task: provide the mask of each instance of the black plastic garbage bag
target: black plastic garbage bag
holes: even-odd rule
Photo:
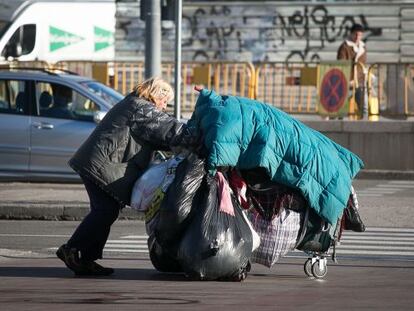
[[[187,229],[182,239],[177,254],[177,258],[186,274],[193,279],[204,280],[217,280],[240,281],[245,278],[250,267],[249,259],[251,255],[253,240],[252,233],[244,217],[236,199],[232,194],[235,216],[219,211],[219,203],[217,182],[215,178],[207,174],[199,190],[204,194],[199,205],[194,207],[195,212]]]
[[[181,267],[179,262],[176,260],[174,256],[169,253],[167,249],[161,247],[157,241],[154,235],[150,235],[147,242],[148,246],[150,259],[153,265],[158,271],[165,272],[181,272],[183,271]]]
[[[303,221],[301,237],[299,242],[296,246],[297,249],[306,252],[317,252],[322,253],[327,252],[331,245],[333,241],[329,233],[330,225],[323,221],[320,216],[315,213],[311,208],[307,207],[307,211]]]
[[[190,214],[193,207],[199,205],[200,196],[202,193],[198,190],[205,174],[204,161],[194,154],[191,154],[180,163],[176,169],[174,180],[168,189],[160,206],[158,223],[155,228],[155,233],[157,240],[162,246],[171,248],[171,244],[176,244],[180,239],[183,232],[187,226],[190,218]]]

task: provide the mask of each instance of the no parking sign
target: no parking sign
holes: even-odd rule
[[[319,101],[318,110],[319,114],[331,116],[337,116],[342,117],[348,114],[349,108],[349,79],[351,67],[351,63],[347,62],[333,62],[331,63],[324,63],[319,65],[318,87],[317,85]]]

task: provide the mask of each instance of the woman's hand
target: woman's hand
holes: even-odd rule
[[[199,85],[195,85],[194,88],[195,91],[202,92],[200,91],[204,88],[203,87]]]

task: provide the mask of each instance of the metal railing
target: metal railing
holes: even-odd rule
[[[203,86],[224,94],[236,94],[240,96],[254,98],[254,87],[255,71],[252,63],[242,62],[182,62],[182,91],[181,98],[182,102],[181,111],[185,112],[189,112],[193,111],[197,96],[193,89],[194,84],[202,84]],[[144,73],[145,67],[143,62],[133,63],[121,62],[123,63],[114,63],[108,72],[113,72],[113,87],[124,95],[132,90],[134,86],[144,80]],[[167,62],[162,64],[162,77],[172,84],[174,83],[174,63]],[[196,74],[195,70],[200,68],[204,69],[205,77],[203,82],[196,81]]]
[[[301,72],[303,68],[315,68],[318,63],[284,63],[272,62],[252,64],[248,62],[182,62],[182,112],[192,112],[197,98],[197,93],[193,91],[194,84],[201,84],[222,94],[229,94],[256,99],[279,108],[289,113],[314,114],[318,113],[318,91],[316,85],[305,84],[300,81]],[[370,116],[382,116],[404,118],[414,115],[414,64],[406,63],[377,63],[365,66],[367,70],[366,83],[368,95],[368,109]],[[67,61],[58,63],[52,66],[42,62],[28,62],[10,63],[9,67],[28,67],[59,68],[69,70],[85,76],[93,77],[111,86],[125,95],[132,90],[136,84],[144,80],[144,62],[101,62]],[[174,83],[174,63],[168,62],[162,64],[162,74],[165,79],[172,84]],[[205,75],[203,83],[197,82],[196,71],[202,67]],[[350,107],[350,115],[355,114],[354,107]]]
[[[258,100],[274,106],[290,113],[317,113],[317,90],[316,85],[304,85],[300,83],[301,70],[305,67],[315,67],[318,65],[314,63],[280,63],[275,62],[271,63],[260,63],[256,65],[255,98]]]
[[[409,116],[414,116],[414,64],[388,63],[378,63],[365,66],[357,62],[354,66],[367,72],[364,83],[367,91],[368,98],[367,99],[369,120],[378,120],[379,115],[398,118],[405,118]],[[289,113],[308,113],[313,114],[318,112],[318,91],[316,85],[305,85],[300,81],[301,69],[308,67],[315,67],[318,63],[273,63],[262,63],[256,64],[255,99],[262,101],[279,108]],[[358,113],[354,101],[351,101],[349,109],[349,114],[353,119]],[[351,97],[355,96],[355,89],[358,85],[357,79],[354,79],[351,89]]]
[[[414,116],[414,64],[402,63],[397,63],[393,64],[372,64],[368,70],[368,80],[367,82],[370,98],[377,98],[379,114],[383,116],[402,118],[409,116]]]

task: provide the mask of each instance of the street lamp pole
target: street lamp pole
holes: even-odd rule
[[[181,109],[180,105],[181,99],[181,86],[182,82],[181,75],[181,35],[182,13],[182,0],[175,0],[175,94],[174,111],[174,115],[179,121],[181,117]]]
[[[161,76],[161,4],[160,0],[141,0],[146,2],[146,8],[145,25],[146,29],[145,42],[145,77],[148,78],[155,76]]]

